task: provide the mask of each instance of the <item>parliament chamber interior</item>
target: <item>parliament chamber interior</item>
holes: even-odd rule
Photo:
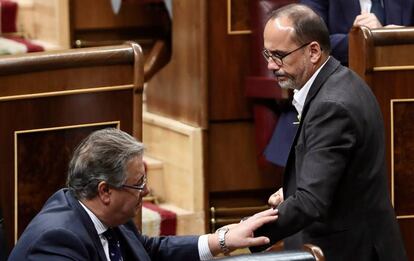
[[[67,166],[74,147],[90,133],[101,128],[114,127],[126,131],[144,143],[150,194],[145,197],[141,212],[134,221],[144,234],[152,236],[169,235],[197,235],[213,232],[218,228],[268,208],[267,198],[282,185],[283,166],[268,161],[263,154],[281,118],[280,113],[291,109],[292,92],[276,87],[277,83],[262,58],[264,24],[270,11],[284,5],[297,2],[292,0],[128,0],[118,1],[102,0],[1,0],[0,73],[0,202],[2,238],[2,249],[9,253],[25,228],[54,191],[65,186]],[[414,100],[414,90],[410,87],[414,78],[414,29],[409,27],[371,30],[365,27],[353,27],[349,34],[349,67],[368,83],[378,100],[385,123],[388,188],[409,258],[414,261],[414,193],[414,157],[412,151],[414,147],[414,110],[409,109]]]

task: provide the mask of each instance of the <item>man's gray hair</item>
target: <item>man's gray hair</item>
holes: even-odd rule
[[[125,132],[114,128],[108,128],[93,132],[78,145],[74,152],[69,165],[67,181],[67,186],[74,194],[79,199],[91,199],[97,195],[97,186],[101,181],[105,181],[110,185],[117,187],[121,187],[126,180],[127,176],[126,169],[129,160],[136,156],[142,156],[144,151],[144,146],[133,137]]]

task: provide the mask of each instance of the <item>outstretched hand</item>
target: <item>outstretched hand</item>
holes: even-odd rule
[[[277,218],[278,211],[275,209],[269,209],[258,213],[239,223],[235,224],[228,225],[229,230],[225,237],[225,242],[228,248],[232,251],[236,249],[262,245],[267,244],[270,242],[269,238],[262,236],[258,237],[254,237],[253,232],[260,227],[265,224],[270,222],[274,222]],[[221,252],[218,241],[218,238],[216,234],[213,234],[209,239],[209,246],[213,256]]]

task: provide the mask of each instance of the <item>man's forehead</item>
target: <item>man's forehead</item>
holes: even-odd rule
[[[127,167],[129,171],[136,175],[136,174],[140,174],[145,172],[144,161],[143,163],[143,158],[140,154],[140,156],[136,156],[130,159],[128,163],[127,162]]]
[[[294,29],[292,24],[287,17],[279,17],[268,21],[265,27],[264,34],[264,45],[266,49],[273,50],[277,49],[280,47],[287,47],[284,45],[289,45],[293,43],[292,40],[292,36],[294,33]]]

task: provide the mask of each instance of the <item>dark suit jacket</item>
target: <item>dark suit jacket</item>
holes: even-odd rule
[[[289,236],[293,235],[284,242],[287,247],[299,247],[304,243],[311,243],[320,246],[328,260],[376,260],[375,255],[381,260],[406,260],[403,244],[387,190],[384,131],[382,116],[375,97],[368,86],[353,72],[331,57],[321,70],[311,87],[307,96],[298,130],[286,166],[283,185],[285,200],[279,207],[279,217],[276,222],[261,227],[255,234],[263,234],[269,236],[272,243]]]
[[[106,260],[103,248],[98,235],[90,218],[83,208],[68,189],[62,189],[49,198],[40,212],[30,223],[23,233],[8,259],[11,260]],[[118,227],[120,233],[123,237],[123,241],[128,242],[129,249],[133,257],[125,260],[199,260],[198,247],[198,237],[193,236],[179,237],[166,237],[150,238],[140,234],[137,230],[132,221]]]
[[[330,32],[330,36],[332,51],[332,55],[344,64],[348,64],[348,33],[352,26],[356,16],[361,13],[361,8],[358,0],[301,0],[300,2],[309,6],[321,16],[327,25]],[[384,0],[385,18],[385,25],[393,24],[398,25],[414,25],[414,0]]]

